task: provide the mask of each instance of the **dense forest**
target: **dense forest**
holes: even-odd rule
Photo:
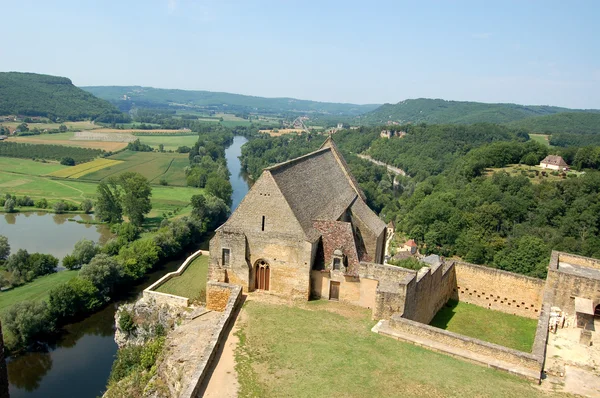
[[[551,115],[535,117],[525,119],[510,123],[510,127],[523,128],[535,132],[550,134],[557,133],[592,134],[600,133],[600,113],[582,112],[565,112]]]
[[[582,175],[559,176],[553,181],[544,180],[534,173],[509,174],[503,171],[490,173],[489,168],[518,163],[535,164],[553,150],[529,139],[526,132],[490,124],[471,125],[433,125],[403,126],[408,135],[403,138],[379,139],[380,128],[341,131],[333,136],[366,194],[369,205],[386,221],[394,220],[400,232],[417,241],[422,253],[435,253],[446,256],[458,256],[468,261],[537,277],[544,277],[551,250],[562,250],[587,256],[600,257],[600,172],[587,168],[595,165],[581,162],[574,167],[586,169]],[[299,136],[263,137],[252,140],[242,148],[242,165],[255,179],[265,167],[318,149],[324,139],[322,135],[304,134]],[[412,177],[397,177],[397,184],[386,169],[356,157],[356,153],[367,153],[374,158],[405,169]],[[598,159],[595,169],[600,166],[600,148],[596,147],[568,148],[571,159]]]
[[[129,121],[129,117],[121,113],[112,105],[106,101],[98,98],[85,91],[75,87],[69,79],[63,77],[59,77],[29,73],[7,72],[0,72],[0,115],[18,115],[47,117],[53,120],[73,120],[92,119],[108,123]]]
[[[492,104],[475,102],[455,101],[449,101],[441,99],[426,99],[422,98],[402,101],[396,104],[385,104],[373,111],[356,117],[354,123],[366,125],[380,125],[389,122],[396,122],[401,124],[410,123],[464,123],[468,124],[477,123],[494,123],[503,124],[541,116],[552,115],[563,112],[587,112],[600,113],[600,110],[578,110],[549,106],[530,106],[514,104]],[[545,131],[538,127],[546,125],[545,119],[536,119],[525,126],[533,131]],[[522,127],[518,125],[512,127]]]
[[[129,109],[132,103],[141,108],[163,108],[171,106],[178,106],[190,109],[196,107],[228,112],[248,112],[271,113],[289,112],[302,113],[319,113],[341,115],[357,115],[373,110],[380,105],[362,105],[321,102],[288,98],[268,98],[219,92],[183,90],[167,89],[159,89],[150,87],[130,86],[93,86],[82,88],[98,97],[109,101],[123,109]]]

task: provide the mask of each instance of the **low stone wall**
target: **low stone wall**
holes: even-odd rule
[[[539,382],[543,367],[544,359],[543,355],[522,352],[441,329],[403,318],[399,314],[395,314],[388,322],[391,328],[402,333],[407,336],[404,340],[415,344],[421,337],[436,342],[438,351],[456,356],[454,347],[473,354],[472,359],[467,355],[460,356],[465,359],[499,369],[525,377],[534,378]],[[414,336],[414,340],[409,337]]]
[[[503,312],[530,318],[537,319],[542,307],[545,280],[525,276],[488,267],[457,261],[454,262],[456,275],[456,288],[454,298],[460,301]]]
[[[241,302],[242,296],[242,290],[241,286],[217,282],[207,282],[207,297],[213,296],[214,302],[220,305],[224,302],[223,312],[218,324],[213,335],[204,352],[201,361],[194,372],[193,376],[191,380],[195,381],[186,387],[179,397],[182,398],[195,398],[210,369],[210,366],[218,350],[219,345],[223,343],[227,336],[227,330],[230,325],[235,319],[236,310]],[[221,301],[227,296],[226,302]]]
[[[198,250],[198,251],[189,256],[177,270],[166,274],[161,278],[143,291],[143,297],[146,298],[152,297],[158,304],[167,304],[186,307],[189,306],[189,298],[160,292],[156,291],[157,288],[169,280],[175,277],[181,276],[194,259],[201,255],[209,256],[209,252],[204,250]]]

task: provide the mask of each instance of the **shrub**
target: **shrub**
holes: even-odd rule
[[[64,283],[50,290],[48,299],[50,312],[55,319],[67,319],[84,312],[96,310],[102,303],[98,298],[98,289],[89,281],[76,277],[66,283]]]
[[[168,181],[164,178],[161,178],[159,182],[159,184],[163,186],[167,186],[168,185]]]
[[[80,209],[87,214],[89,214],[91,211],[93,207],[93,202],[89,199],[85,199],[80,205]]]
[[[15,201],[11,198],[5,200],[4,207],[5,212],[10,213],[14,212],[15,206]]]
[[[56,214],[62,214],[66,211],[68,207],[66,203],[65,202],[61,200],[62,201],[55,202],[53,205],[53,209]]]
[[[73,251],[71,255],[76,259],[79,265],[88,264],[92,259],[98,253],[99,249],[95,243],[91,240],[83,238],[76,243]]]
[[[50,315],[47,304],[44,302],[23,301],[12,306],[7,312],[4,318],[3,326],[13,334],[18,342],[19,346],[24,346],[33,342],[36,337],[44,333],[50,332],[54,330],[55,324],[54,320]]]
[[[72,255],[67,255],[63,258],[62,263],[62,265],[66,268],[70,270],[76,269],[80,267],[80,266],[76,257]]]
[[[63,157],[60,162],[61,165],[72,166],[76,165],[75,164],[75,160],[73,158],[69,157]]]
[[[35,207],[44,209],[48,207],[48,203],[46,199],[44,198],[41,199],[36,201],[35,203]]]
[[[119,314],[119,327],[120,329],[128,334],[132,333],[136,326],[135,321],[134,323],[133,315],[128,311],[123,310]]]

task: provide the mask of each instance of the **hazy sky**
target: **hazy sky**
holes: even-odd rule
[[[407,98],[430,97],[458,100],[547,104],[571,107],[600,108],[600,1],[490,1],[365,1],[172,0],[76,0],[0,0],[1,29],[0,40],[0,71],[29,71],[69,77],[77,85],[139,85],[169,88],[212,90],[272,97],[285,96],[323,101],[362,103],[397,102]]]

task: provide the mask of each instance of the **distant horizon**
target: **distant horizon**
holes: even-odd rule
[[[442,2],[427,0],[418,3],[383,0],[368,2],[353,0],[282,2],[274,0],[133,0],[125,2],[114,0],[92,3],[73,0],[3,2],[3,31],[12,32],[10,46],[0,47],[0,70],[28,71],[69,77],[77,86],[138,86],[233,93],[271,98],[309,98],[313,101],[355,104],[393,104],[408,98],[448,98],[452,100],[488,103],[543,104],[574,109],[600,109],[600,33],[596,19],[600,12],[600,1],[579,0],[575,4],[552,0],[543,3],[508,0]]]

